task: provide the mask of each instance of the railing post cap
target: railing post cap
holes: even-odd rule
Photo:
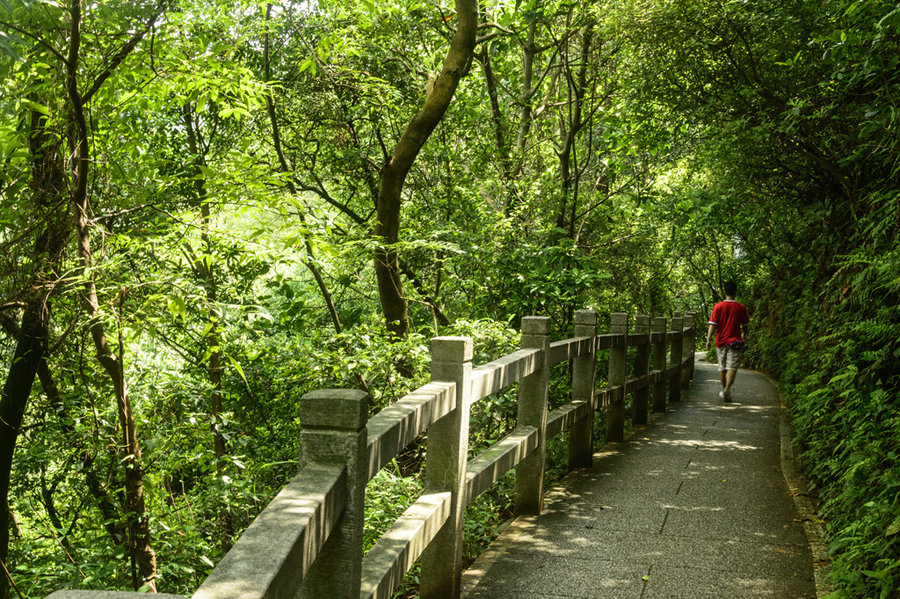
[[[549,335],[550,331],[550,318],[545,316],[526,316],[522,318],[521,325],[521,333],[524,335]]]
[[[598,315],[597,311],[590,309],[585,309],[581,310],[577,310],[575,314],[575,324],[584,325],[596,325],[598,322]]]
[[[651,320],[651,316],[644,314],[638,314],[637,316],[636,314],[635,322],[638,324],[649,324]]]
[[[461,336],[441,336],[432,339],[431,354],[433,362],[470,362],[473,357],[473,341],[471,337]]]
[[[356,431],[365,427],[368,419],[368,394],[360,390],[344,389],[321,389],[308,392],[300,399],[300,422],[302,428],[324,428],[336,430],[349,430]]]
[[[610,320],[612,324],[627,324],[628,320],[628,313],[624,312],[615,312],[610,315]]]

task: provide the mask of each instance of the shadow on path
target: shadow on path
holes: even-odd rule
[[[698,360],[693,385],[685,400],[650,424],[637,430],[628,441],[608,447],[594,456],[594,467],[572,473],[547,492],[544,512],[539,516],[518,518],[464,574],[464,596],[473,599],[535,598],[539,599],[772,598],[808,598],[816,595],[809,545],[781,470],[779,393],[765,376],[744,370],[737,374],[733,403],[726,404],[720,399],[717,366]]]

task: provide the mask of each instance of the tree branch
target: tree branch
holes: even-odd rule
[[[161,0],[157,6],[156,11],[148,20],[140,30],[134,33],[130,39],[125,43],[119,51],[115,53],[105,69],[99,74],[90,87],[82,96],[82,103],[87,104],[93,96],[114,71],[134,49],[137,45],[145,36],[168,6],[170,0]]]
[[[0,25],[15,31],[35,41],[54,55],[60,62],[65,63],[66,59],[64,55],[44,40],[28,31],[21,28],[13,24],[3,20],[0,20]]]

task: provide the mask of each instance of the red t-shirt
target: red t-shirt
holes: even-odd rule
[[[709,323],[717,326],[716,341],[715,343],[716,347],[723,347],[734,341],[742,339],[741,326],[749,323],[747,311],[745,306],[735,300],[726,300],[716,304],[709,319]]]

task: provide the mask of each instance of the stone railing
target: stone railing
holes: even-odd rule
[[[606,409],[606,441],[621,441],[625,435],[626,395],[632,395],[632,422],[646,424],[649,411],[665,411],[668,401],[677,401],[692,379],[695,338],[694,314],[670,319],[638,315],[630,333],[627,313],[613,313],[608,334],[597,334],[597,312],[577,311],[574,337],[551,343],[548,317],[523,317],[520,350],[482,366],[472,367],[473,341],[466,337],[437,337],[432,340],[431,381],[367,420],[367,395],[357,390],[322,390],[306,394],[300,401],[300,471],[253,522],[198,589],[191,599],[350,599],[389,598],[413,563],[421,559],[420,595],[423,599],[459,597],[463,558],[463,520],[466,505],[511,469],[516,468],[515,512],[520,515],[541,513],[546,441],[569,430],[569,467],[590,467],[595,411]],[[424,492],[363,557],[362,549],[365,484],[401,450],[427,431]],[[467,460],[470,409],[472,405],[518,381],[518,427],[474,459]],[[552,365],[572,360],[572,402],[548,412],[548,381]],[[131,599],[135,593],[92,591],[56,591],[47,599]],[[608,385],[596,390],[597,352],[608,349]],[[629,347],[633,347],[632,378],[626,378]]]

